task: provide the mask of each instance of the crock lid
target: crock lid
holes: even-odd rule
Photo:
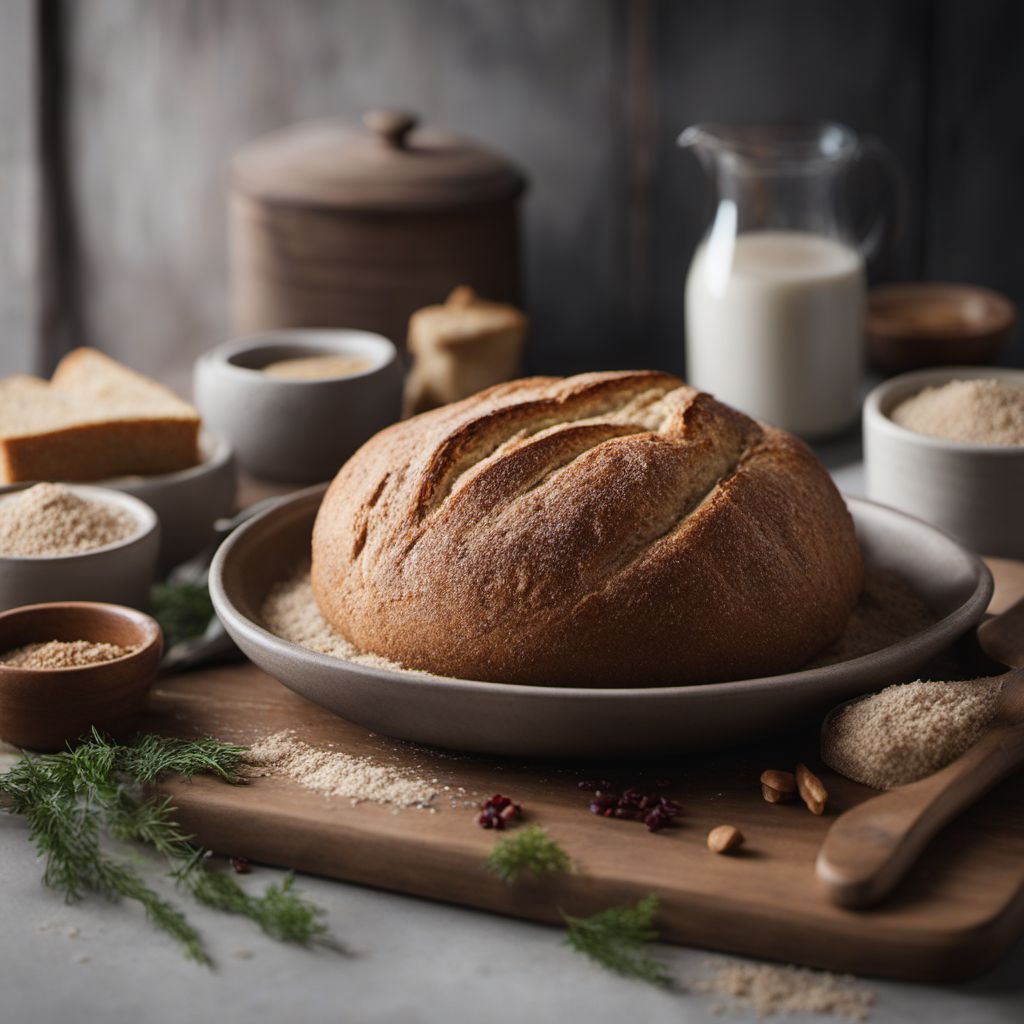
[[[241,149],[231,163],[232,186],[238,191],[265,201],[369,210],[428,210],[466,205],[516,196],[526,186],[523,174],[503,157],[467,139],[418,128],[415,115],[395,110],[372,110],[363,117],[363,129],[333,121],[304,122],[258,138]]]

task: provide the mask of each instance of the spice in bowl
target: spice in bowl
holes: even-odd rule
[[[1024,446],[1024,388],[1014,386],[997,379],[952,380],[940,386],[928,387],[903,401],[892,410],[891,419],[898,425],[921,434],[965,443],[1012,446]]]
[[[105,663],[127,656],[139,649],[138,645],[127,647],[111,643],[76,640],[68,641],[52,640],[45,642],[30,643],[0,654],[0,665],[15,668],[45,670],[76,668]]]
[[[960,756],[978,739],[996,711],[1002,684],[996,678],[955,682],[921,681],[890,686],[881,692],[841,707],[827,717],[822,732],[822,760],[836,772],[873,788],[884,790],[911,783],[934,773]]]
[[[118,507],[82,497],[60,484],[40,483],[0,500],[0,556],[34,558],[40,558],[80,554],[126,540],[139,530],[139,524],[130,513]]]
[[[263,374],[276,379],[298,381],[308,381],[351,376],[369,370],[373,365],[373,361],[365,356],[345,354],[326,354],[291,358],[272,362],[262,368]]]

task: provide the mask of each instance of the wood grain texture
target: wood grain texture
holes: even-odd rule
[[[832,906],[815,890],[814,858],[834,815],[864,800],[871,791],[822,770],[832,801],[821,818],[797,804],[772,805],[761,799],[758,777],[764,766],[790,763],[813,746],[811,739],[669,763],[618,766],[529,765],[440,755],[369,734],[302,700],[251,666],[203,672],[157,685],[149,728],[209,734],[246,744],[286,727],[307,742],[414,769],[418,776],[437,780],[442,793],[435,813],[325,798],[282,778],[261,778],[241,789],[204,779],[162,787],[174,798],[179,822],[203,844],[220,852],[345,880],[521,917],[556,922],[559,908],[581,915],[656,892],[663,902],[658,927],[670,941],[863,974],[944,981],[974,975],[989,966],[1024,929],[1024,779],[1004,784],[946,831],[923,856],[918,869],[883,908],[857,915]],[[506,887],[484,871],[483,862],[496,837],[475,826],[472,806],[494,792],[507,793],[527,809],[529,821],[544,825],[577,861],[577,873],[557,880]],[[654,835],[635,822],[612,821],[592,815],[576,782],[596,774],[623,785],[640,780],[681,801],[684,811],[680,826]],[[708,853],[708,830],[723,823],[738,826],[747,839],[742,851],[727,858]]]
[[[411,106],[429,123],[470,133],[521,161],[534,183],[525,211],[525,285],[534,328],[529,369],[556,372],[648,365],[680,372],[683,366],[683,279],[706,216],[706,187],[694,160],[674,147],[677,131],[692,121],[714,117],[832,116],[879,137],[896,152],[910,182],[911,208],[903,236],[888,259],[874,269],[875,280],[932,277],[988,283],[1024,304],[1015,243],[1024,225],[1016,178],[1023,145],[1014,99],[1021,91],[1024,14],[1013,0],[966,5],[948,0],[834,2],[733,0],[515,0],[290,0],[46,0],[62,14],[65,63],[60,114],[67,127],[66,196],[73,211],[65,267],[82,308],[71,333],[184,387],[192,357],[229,333],[223,176],[229,156],[244,141],[277,126],[314,116],[355,118],[372,105]],[[38,0],[11,0],[3,6],[3,74],[24,85],[33,50],[21,44]],[[4,86],[0,106],[18,115],[2,135],[7,153],[32,131],[32,96]],[[24,264],[20,257],[0,273],[5,307],[22,322],[35,294],[8,285]],[[31,221],[30,185],[3,188],[3,208]],[[0,360],[28,365],[31,337],[6,335]],[[1024,364],[1024,329],[1019,324],[1005,362]]]
[[[82,293],[82,336],[146,371],[182,383],[192,358],[228,333],[223,178],[229,156],[245,140],[279,125],[310,117],[337,116],[355,121],[371,106],[415,108],[425,124],[458,129],[517,156],[536,185],[526,210],[527,290],[539,323],[536,346],[581,361],[600,360],[594,349],[615,344],[610,322],[620,258],[609,227],[619,207],[614,169],[621,148],[607,130],[614,90],[611,0],[495,4],[456,0],[380,0],[369,6],[356,0],[204,0],[165,0],[156,6],[129,0],[83,0],[67,5],[71,137]]]
[[[759,777],[764,768],[790,768],[801,758],[817,772],[816,736],[781,737],[771,744],[666,761],[595,764],[541,764],[439,753],[375,735],[337,719],[248,665],[200,672],[157,684],[147,726],[175,733],[207,733],[246,744],[285,727],[314,746],[327,746],[405,768],[437,784],[436,812],[325,798],[281,777],[263,777],[244,787],[230,787],[209,779],[166,783],[181,823],[209,848],[263,862],[514,916],[557,922],[559,909],[583,915],[654,892],[661,898],[658,927],[669,941],[862,974],[945,982],[978,974],[993,964],[1024,929],[1024,777],[1006,781],[943,832],[925,853],[916,869],[883,907],[859,914],[830,905],[814,886],[814,860],[834,816],[865,801],[874,792],[822,769],[830,803],[820,818],[798,803],[770,804],[761,799]],[[578,870],[558,879],[505,886],[486,872],[482,864],[497,836],[474,825],[474,806],[495,791],[509,794],[573,856]],[[636,823],[595,817],[577,783],[587,778],[648,786],[678,799],[684,810],[678,826],[653,835]],[[736,825],[746,838],[743,848],[724,858],[708,851],[705,840],[711,827]],[[1024,576],[998,574],[996,586],[1002,602],[1021,595]]]
[[[934,279],[982,284],[1008,293],[1020,306],[1024,303],[1019,240],[1024,232],[1024,204],[1020,200],[1020,180],[1024,157],[1024,136],[1020,121],[1020,99],[1024,92],[1024,62],[1020,58],[1024,27],[1024,6],[1007,1],[965,5],[954,0],[936,0],[933,89],[929,125],[927,233],[925,244],[927,275]],[[999,361],[1024,366],[1024,324],[1017,323],[1009,349]]]
[[[0,247],[0,374],[35,371],[42,346],[41,336],[44,293],[42,254],[42,166],[39,148],[38,63],[38,0],[9,0],[0,6],[0,238],[4,239]]]

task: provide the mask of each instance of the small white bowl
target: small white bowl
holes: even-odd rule
[[[987,555],[1024,558],[1024,446],[994,445],[959,442],[917,433],[895,423],[889,416],[897,404],[928,387],[940,386],[953,380],[993,378],[1024,388],[1024,370],[976,366],[929,369],[900,375],[880,384],[866,398],[864,410],[864,444],[867,491],[872,500],[895,507],[943,529],[969,548]]]
[[[158,567],[161,574],[197,554],[216,538],[215,521],[234,514],[237,485],[237,476],[233,452],[225,440],[210,435],[204,431],[200,440],[201,462],[196,466],[175,472],[145,476],[124,476],[95,482],[94,486],[130,495],[144,502],[155,511],[160,523],[160,553]],[[0,496],[23,488],[26,483],[0,487]]]
[[[155,577],[160,543],[160,531],[157,516],[149,506],[135,497],[107,488],[68,483],[67,488],[82,498],[118,507],[129,513],[137,523],[137,529],[125,540],[76,554],[40,557],[0,556],[0,611],[27,605],[68,601],[94,601],[125,605],[139,609],[148,608],[150,588]],[[7,488],[0,501],[10,500],[14,493],[33,485],[25,484]]]
[[[277,331],[231,342],[209,351],[197,360],[194,377],[194,398],[206,424],[231,442],[242,468],[261,479],[291,483],[315,483],[331,479],[343,463],[371,436],[398,419],[401,412],[402,371],[396,347],[383,336],[359,330],[308,329]],[[305,380],[275,378],[261,371],[274,361],[327,354],[363,356],[370,360],[369,368],[351,375]]]

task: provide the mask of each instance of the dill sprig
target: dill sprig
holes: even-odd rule
[[[566,943],[572,948],[614,972],[662,986],[671,986],[672,980],[665,965],[650,955],[645,948],[646,944],[657,940],[658,934],[652,925],[658,904],[657,897],[651,894],[639,901],[635,906],[613,907],[586,918],[575,917],[562,913],[568,927]]]
[[[187,582],[174,584],[158,583],[151,590],[151,603],[153,614],[164,632],[166,645],[168,649],[184,641],[204,634],[215,613],[207,586],[199,584]]]
[[[225,912],[241,914],[255,921],[266,934],[280,941],[306,945],[318,940],[330,945],[326,927],[321,920],[322,910],[293,891],[294,877],[290,872],[280,885],[272,884],[259,897],[247,893],[234,878],[224,872],[211,870],[206,864],[206,854],[200,850],[195,850],[173,874],[175,881],[190,891],[194,898],[205,905]]]
[[[522,873],[527,872],[537,877],[570,871],[571,867],[570,858],[557,842],[549,836],[543,828],[535,824],[502,839],[492,849],[486,861],[486,866],[504,882],[513,883]]]
[[[279,940],[303,944],[328,940],[319,909],[294,892],[291,875],[280,885],[270,885],[261,896],[250,895],[229,875],[210,866],[206,852],[194,846],[174,820],[171,798],[144,797],[143,787],[170,773],[190,778],[198,774],[212,774],[234,784],[245,780],[238,774],[246,749],[209,738],[188,741],[146,734],[129,745],[116,744],[95,730],[77,746],[57,754],[24,757],[0,778],[0,792],[6,796],[7,810],[27,818],[30,838],[44,862],[43,882],[72,901],[91,891],[111,899],[126,898],[140,903],[149,919],[178,942],[189,959],[211,963],[198,934],[179,909],[145,884],[135,871],[103,850],[104,835],[122,842],[138,842],[151,848],[168,860],[175,883],[206,905],[250,917],[267,934]]]

